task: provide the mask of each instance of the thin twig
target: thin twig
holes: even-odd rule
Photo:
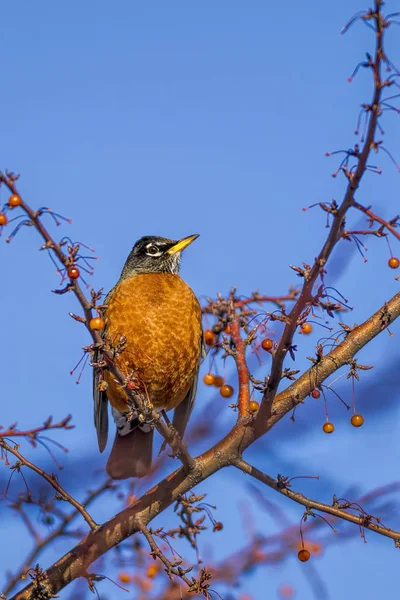
[[[70,536],[74,533],[65,529],[79,513],[81,514],[79,509],[76,509],[67,514],[57,514],[61,519],[60,523],[51,533],[37,541],[37,543],[27,556],[18,571],[8,582],[6,587],[3,591],[5,595],[9,594],[15,586],[19,583],[26,572],[32,566],[34,562],[43,550],[50,545],[53,541],[61,536]],[[90,491],[82,503],[82,506],[88,506],[104,492],[114,487],[112,481],[109,477],[105,482],[100,485],[96,490]]]
[[[345,510],[313,500],[304,496],[303,494],[295,492],[290,488],[282,486],[279,481],[264,473],[241,458],[234,460],[234,466],[281,494],[302,505],[309,509],[317,510],[331,515],[335,517],[352,523],[394,540],[396,545],[400,545],[400,532],[395,531],[381,525],[368,520],[363,516],[359,516],[349,513]]]
[[[45,421],[43,425],[29,430],[21,431],[16,429],[16,424],[11,425],[8,429],[4,430],[0,430],[0,438],[19,437],[26,437],[32,440],[35,440],[38,434],[48,430],[57,429],[70,429],[75,426],[68,424],[73,416],[69,415],[57,423],[52,423],[52,417],[50,417]]]
[[[369,217],[371,221],[375,221],[379,223],[387,229],[400,241],[400,234],[391,223],[373,212],[370,207],[366,207],[359,203],[353,200],[353,206],[358,210],[364,213]],[[375,233],[377,236],[376,232],[369,232],[371,233]],[[361,233],[360,231],[356,233]]]
[[[358,187],[362,178],[366,171],[368,158],[370,154],[377,126],[378,119],[380,112],[380,101],[382,93],[381,68],[383,57],[383,38],[382,25],[383,17],[380,11],[381,4],[380,0],[376,0],[375,5],[374,19],[376,24],[376,45],[373,70],[374,74],[374,85],[373,98],[371,104],[371,113],[367,132],[362,150],[358,155],[358,164],[348,183],[346,191],[341,205],[335,212],[330,230],[324,245],[307,275],[300,295],[290,313],[282,335],[274,354],[267,388],[264,394],[260,409],[254,423],[255,427],[264,421],[270,410],[280,382],[283,365],[287,353],[292,344],[293,337],[298,325],[299,317],[307,305],[312,303],[312,291],[317,279],[323,272],[327,262],[335,246],[340,239],[346,213],[353,204],[354,194]]]
[[[27,467],[39,475],[49,483],[57,492],[62,498],[62,499],[67,501],[79,511],[92,530],[98,529],[98,525],[85,509],[83,505],[81,504],[68,493],[58,482],[55,475],[50,475],[24,457],[18,450],[18,446],[11,447],[4,439],[0,439],[0,447],[14,455],[22,465]]]

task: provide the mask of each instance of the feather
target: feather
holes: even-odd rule
[[[102,453],[106,447],[108,436],[108,401],[106,391],[100,389],[99,387],[101,376],[101,370],[95,367],[93,369],[93,389],[94,411],[94,424],[96,429],[99,449]],[[102,358],[101,351],[97,350],[93,354],[93,362],[98,363]],[[107,295],[103,304],[106,305],[110,298],[114,289],[114,287]],[[104,328],[101,333],[102,338],[104,339],[106,332]]]
[[[117,429],[113,447],[106,466],[106,470],[109,476],[116,480],[125,479],[131,477],[143,477],[149,473],[151,469],[152,457],[152,450],[154,430],[144,431],[139,427],[135,427],[127,435],[120,435]]]

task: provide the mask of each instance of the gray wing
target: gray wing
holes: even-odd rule
[[[106,447],[108,436],[108,401],[106,392],[99,389],[100,377],[100,370],[96,368],[93,368],[93,389],[94,411],[94,424],[96,429],[99,449],[102,453]],[[93,358],[94,362],[101,360],[101,351],[95,351]],[[113,291],[112,289],[107,295],[103,304],[107,305]],[[102,337],[105,338],[105,328],[101,333]]]
[[[199,373],[200,364],[206,353],[204,343],[203,334],[202,332],[200,343],[200,358],[198,368],[191,387],[186,397],[174,411],[174,414],[172,424],[175,429],[182,438],[186,429],[194,404],[197,389]]]
[[[100,376],[99,369],[93,368],[93,388],[94,410],[94,422],[97,433],[98,444],[100,452],[103,452],[106,446],[108,437],[108,399],[105,391],[99,391]],[[98,358],[93,359],[97,362]]]

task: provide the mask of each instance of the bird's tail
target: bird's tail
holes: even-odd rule
[[[154,430],[146,432],[137,427],[127,434],[122,436],[117,432],[111,452],[106,467],[106,471],[110,477],[117,480],[124,479],[131,477],[143,477],[149,473],[151,469],[152,457],[152,450]]]

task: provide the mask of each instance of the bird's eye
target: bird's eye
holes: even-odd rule
[[[150,245],[147,249],[147,254],[154,256],[158,254],[159,254],[159,249],[158,247],[154,245]]]

